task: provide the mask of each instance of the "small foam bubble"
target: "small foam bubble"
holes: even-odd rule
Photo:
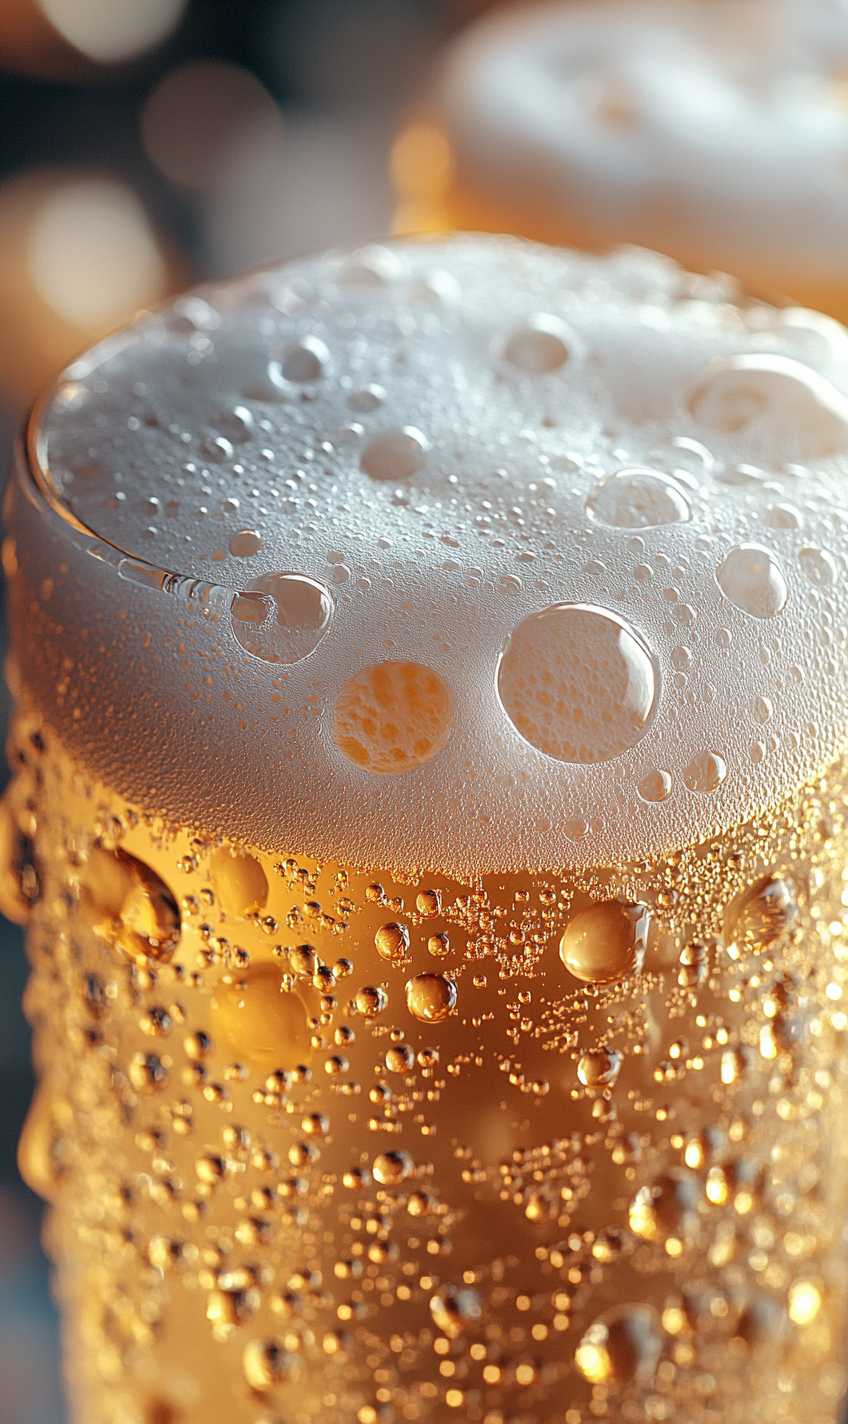
[[[610,474],[594,488],[587,502],[587,509],[593,518],[612,527],[627,528],[650,528],[688,521],[691,516],[690,507],[686,498],[676,483],[668,477],[650,469],[626,469]]]
[[[788,598],[787,584],[780,563],[768,549],[756,544],[745,544],[731,548],[717,571],[716,577],[723,594],[732,604],[743,612],[758,619],[770,619],[782,610]]]
[[[406,426],[402,428],[384,431],[369,442],[361,454],[360,467],[371,479],[380,482],[409,481],[423,469],[429,444],[425,436],[416,427]]]

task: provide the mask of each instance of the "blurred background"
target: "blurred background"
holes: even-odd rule
[[[0,476],[5,481],[13,439],[36,392],[55,371],[104,332],[194,280],[226,274],[259,262],[386,233],[392,222],[391,156],[399,119],[423,89],[435,49],[453,29],[482,7],[479,0],[0,0]],[[62,1424],[57,1324],[49,1293],[48,1268],[40,1248],[41,1206],[17,1176],[15,1148],[32,1088],[28,1031],[19,1006],[27,972],[20,929],[0,921],[3,972],[0,999],[0,1424]],[[3,726],[10,710],[3,684],[0,701]]]

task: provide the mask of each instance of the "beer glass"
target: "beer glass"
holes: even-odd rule
[[[848,320],[848,274],[842,177],[848,134],[842,91],[848,51],[848,20],[844,6],[821,0],[777,0],[658,5],[651,0],[536,0],[484,13],[449,42],[421,111],[410,115],[394,146],[395,230],[407,232],[484,229],[603,251],[626,241],[656,248],[697,271],[729,270],[752,288],[790,294],[796,301]]]
[[[638,249],[598,259],[505,238],[462,236],[327,254],[198,291],[138,320],[69,367],[36,407],[9,492],[3,550],[12,624],[13,779],[3,806],[3,906],[27,924],[39,1086],[20,1148],[24,1175],[47,1200],[73,1420],[81,1424],[378,1424],[390,1421],[589,1424],[594,1420],[834,1424],[845,1387],[848,888],[844,749],[846,745],[848,338],[828,317],[741,299],[727,279],[697,277]]]

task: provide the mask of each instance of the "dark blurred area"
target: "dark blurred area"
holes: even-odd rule
[[[138,311],[197,279],[226,274],[265,260],[380,235],[391,228],[390,153],[400,116],[422,90],[435,48],[451,29],[482,7],[476,0],[23,0],[0,2],[0,437],[5,481],[15,432],[40,387],[77,352]],[[48,1267],[40,1248],[41,1206],[18,1177],[14,1154],[32,1088],[28,1031],[20,1006],[26,975],[22,932],[0,921],[3,993],[0,997],[0,1424],[60,1424],[64,1417],[59,1381],[57,1318],[49,1296]],[[10,705],[3,686],[0,713],[5,728]]]

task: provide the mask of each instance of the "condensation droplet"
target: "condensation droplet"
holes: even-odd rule
[[[110,851],[97,847],[92,852],[84,869],[82,880],[83,899],[91,908],[95,935],[141,965],[151,960],[161,963],[169,963],[179,943],[181,930],[180,914],[175,897],[160,876],[150,867],[120,848]]]
[[[728,942],[757,953],[765,951],[793,926],[798,914],[797,898],[792,884],[780,876],[766,876],[761,879],[732,904],[728,912],[727,936]]]
[[[205,440],[200,447],[200,454],[207,461],[213,463],[222,463],[232,458],[234,453],[233,447],[229,440],[219,436]]]
[[[449,691],[442,679],[433,669],[414,663],[388,662],[370,667],[354,675],[339,691],[333,711],[332,732],[336,744],[348,759],[369,772],[384,775],[399,773],[426,764],[447,744],[453,722],[453,709]]]
[[[614,1308],[592,1324],[584,1334],[575,1352],[575,1364],[589,1382],[597,1385],[611,1379],[622,1385],[635,1381],[646,1382],[653,1376],[662,1347],[662,1338],[656,1313],[651,1307],[643,1305],[627,1305]]]
[[[646,731],[657,704],[659,676],[654,658],[638,633],[606,609],[576,604],[555,604],[531,616],[515,628],[507,642],[497,672],[497,692],[507,716],[526,741],[549,756],[571,763],[594,763],[610,760],[636,744]]]
[[[762,513],[761,518],[764,525],[771,528],[781,530],[796,530],[800,528],[802,523],[802,517],[800,513],[794,506],[784,503],[769,504]]]
[[[212,1036],[240,1061],[246,1059],[265,1068],[291,1070],[310,1060],[312,1053],[307,1008],[298,991],[283,992],[282,972],[273,965],[263,964],[250,969],[231,982],[221,981],[215,988],[212,1003]]]
[[[400,923],[389,922],[383,925],[378,929],[375,935],[375,945],[381,957],[393,963],[399,963],[406,959],[409,952],[410,937],[407,927]]]
[[[410,1072],[414,1065],[414,1053],[408,1044],[388,1048],[385,1057],[386,1069],[392,1073],[403,1074]]]
[[[587,500],[588,513],[596,520],[613,527],[624,528],[643,528],[656,527],[688,521],[691,517],[690,507],[682,492],[672,479],[649,469],[626,469],[614,472],[597,484]]]
[[[539,376],[558,370],[567,363],[576,340],[566,326],[555,317],[543,314],[532,315],[522,326],[515,329],[505,340],[502,353],[505,360],[512,366],[524,373]]]
[[[799,563],[803,573],[810,582],[818,587],[829,586],[835,583],[837,579],[837,566],[832,554],[826,550],[821,550],[811,547],[805,547],[800,550],[798,555]]]
[[[291,572],[265,574],[251,581],[247,591],[266,595],[272,599],[277,613],[270,621],[267,617],[267,610],[261,599],[238,598],[233,611],[233,632],[236,639],[251,655],[265,662],[292,665],[311,655],[328,633],[334,616],[335,606],[332,595],[322,584],[304,575]]]
[[[329,353],[325,344],[317,338],[309,336],[298,342],[290,344],[269,365],[269,376],[276,386],[285,386],[291,384],[303,385],[315,383],[324,376],[329,357]]]
[[[214,891],[223,909],[228,913],[241,917],[254,913],[264,908],[268,895],[268,882],[264,871],[258,860],[249,853],[221,848],[214,851],[209,860]]]
[[[406,985],[406,994],[407,1006],[411,1014],[420,1021],[430,1023],[439,1023],[447,1017],[456,1004],[457,992],[455,983],[444,975],[433,973],[422,973],[411,978]]]
[[[358,1013],[366,1019],[375,1019],[385,1008],[388,1001],[386,992],[380,986],[365,986],[357,992],[354,1002]]]
[[[761,619],[771,618],[781,611],[787,601],[788,591],[783,571],[775,556],[768,550],[756,544],[743,544],[730,549],[717,571],[716,577],[723,594],[733,605],[748,615]]]
[[[674,784],[672,774],[666,770],[654,768],[646,773],[638,783],[637,790],[641,799],[649,803],[660,803],[666,800],[671,796]]]
[[[426,437],[416,427],[406,426],[399,429],[390,429],[379,434],[366,445],[361,456],[360,467],[371,479],[381,482],[392,482],[410,480],[423,469],[429,447]]]
[[[275,1341],[255,1339],[249,1342],[244,1350],[242,1358],[244,1376],[249,1387],[259,1393],[266,1393],[276,1385],[286,1380],[297,1366],[296,1358],[285,1351],[282,1345]]]
[[[603,1047],[585,1051],[578,1060],[577,1069],[577,1077],[582,1084],[589,1087],[611,1086],[618,1077],[623,1061],[623,1055],[617,1050]]]
[[[455,1339],[466,1329],[480,1319],[482,1312],[482,1306],[479,1295],[472,1289],[457,1289],[449,1285],[442,1287],[438,1293],[431,1298],[430,1309],[434,1322],[441,1331],[451,1339]]]
[[[397,1150],[378,1155],[374,1160],[372,1169],[375,1180],[384,1185],[397,1185],[406,1179],[414,1170],[414,1162],[408,1154],[401,1150]]]
[[[689,790],[703,794],[711,793],[723,782],[727,774],[727,767],[722,757],[717,754],[709,752],[702,752],[691,761],[682,771],[682,779]]]
[[[562,962],[575,977],[586,983],[608,983],[617,981],[640,970],[645,953],[650,915],[649,907],[641,903],[607,899],[574,916],[561,937],[559,951]]]
[[[728,434],[737,434],[760,425],[773,445],[778,440],[801,459],[835,454],[848,448],[848,399],[824,377],[799,361],[776,354],[736,355],[717,364],[689,399],[689,408],[701,424]]]
[[[262,537],[256,530],[244,529],[235,533],[229,541],[229,551],[232,556],[241,558],[254,556],[262,547]]]

